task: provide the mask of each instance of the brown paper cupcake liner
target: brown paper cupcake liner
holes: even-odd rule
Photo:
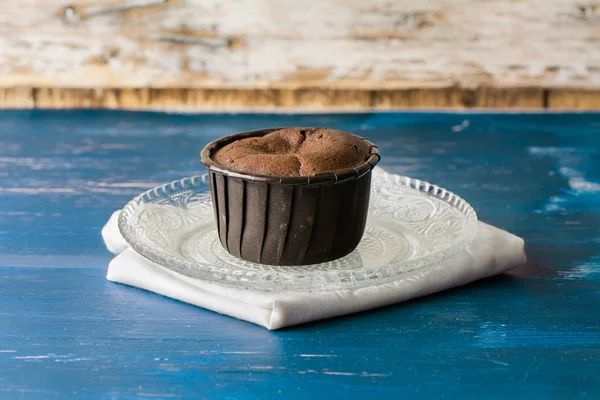
[[[272,128],[228,136],[210,143],[201,152],[201,162],[209,168],[210,182],[220,242],[229,253],[246,261],[272,265],[300,265],[321,263],[342,257],[353,251],[359,243],[364,232],[369,202],[371,171],[380,159],[378,148],[369,142],[370,156],[366,162],[346,171],[309,177],[277,177],[246,174],[232,171],[215,163],[212,156],[215,151],[233,141],[253,136],[260,136],[282,128]]]

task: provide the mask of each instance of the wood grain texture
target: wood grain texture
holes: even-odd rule
[[[235,111],[251,109],[274,110],[379,110],[416,109],[531,109],[600,110],[600,91],[577,89],[508,88],[483,87],[475,89],[454,88],[426,89],[364,90],[308,88],[300,89],[152,89],[147,88],[105,89],[19,88],[0,88],[0,108],[36,108],[45,109],[68,108],[92,109],[101,108],[109,109],[179,111]]]
[[[330,1],[309,0],[299,3],[294,0],[263,1],[175,0],[140,8],[130,0],[89,0],[71,2],[79,18],[65,17],[67,3],[62,0],[7,0],[0,21],[0,88],[111,88],[292,89],[314,88],[380,90],[437,88],[526,87],[600,89],[600,7],[595,3],[566,0],[471,0],[387,1],[334,0]],[[97,5],[106,5],[101,11],[89,12]],[[360,95],[354,102],[362,107],[363,100]],[[502,103],[511,99],[497,99]]]
[[[0,399],[216,399],[356,399],[379,398],[525,399],[600,398],[600,335],[600,260],[598,252],[600,185],[600,113],[455,113],[241,114],[186,115],[111,111],[64,111],[24,110],[0,112],[0,389]],[[231,132],[274,126],[326,126],[358,133],[379,145],[384,169],[440,184],[471,202],[481,219],[525,238],[529,265],[508,275],[396,306],[273,332],[254,325],[105,280],[110,255],[104,247],[99,231],[112,212],[139,193],[160,184],[206,171],[199,163],[198,151],[208,142]]]

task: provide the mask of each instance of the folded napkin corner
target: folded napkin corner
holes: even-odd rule
[[[150,261],[130,248],[118,230],[118,218],[121,211],[115,211],[102,230],[102,236],[108,250],[116,255],[107,268],[107,280],[139,288],[213,311],[257,324],[272,330],[312,321],[354,313],[401,302],[470,283],[474,281],[496,275],[525,264],[527,259],[523,239],[495,227],[479,222],[477,236],[465,250],[451,258],[416,273],[382,285],[360,288],[310,292],[273,292],[224,286],[182,275]]]

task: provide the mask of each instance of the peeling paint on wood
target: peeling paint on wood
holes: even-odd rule
[[[600,306],[600,156],[600,113],[533,113],[529,114],[441,113],[262,114],[214,114],[188,115],[89,110],[79,111],[0,111],[0,399],[136,399],[140,398],[273,399],[406,399],[524,399],[600,398],[600,325],[597,317]],[[269,126],[324,126],[355,132],[378,144],[384,169],[437,183],[461,195],[475,207],[480,218],[525,238],[530,265],[509,274],[399,305],[272,332],[261,327],[105,280],[106,268],[111,258],[98,233],[112,212],[139,193],[161,183],[204,172],[197,153],[208,142],[226,134]]]
[[[494,86],[600,88],[600,11],[595,3],[578,3],[571,0],[462,0],[456,1],[432,0],[423,2],[378,0],[366,2],[357,0],[307,1],[301,3],[291,0],[270,1],[248,0],[233,1],[209,0],[165,1],[99,0],[73,3],[73,9],[84,17],[65,22],[65,2],[61,0],[43,0],[27,1],[9,0],[0,16],[0,87],[116,88],[263,88],[288,89],[312,87],[359,89],[384,89]],[[98,12],[98,5],[115,4],[113,11]]]

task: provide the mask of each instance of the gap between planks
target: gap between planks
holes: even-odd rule
[[[535,109],[600,110],[600,90],[556,88],[507,88],[485,87],[473,89],[450,87],[445,88],[401,89],[382,90],[314,88],[284,89],[204,89],[164,88],[124,88],[96,89],[72,88],[0,88],[0,108],[90,108],[195,111],[259,109],[356,110],[425,109],[467,109],[474,108],[507,109]]]

